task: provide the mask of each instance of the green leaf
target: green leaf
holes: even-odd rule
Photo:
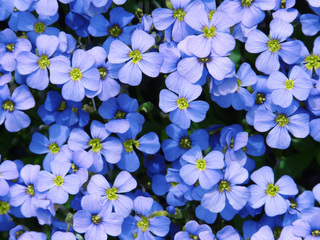
[[[283,175],[289,175],[293,178],[294,178],[302,174],[303,170],[307,168],[310,163],[315,157],[319,150],[317,149],[310,151],[304,151],[297,154],[294,154],[288,157],[283,157],[278,168],[279,168],[279,177]],[[277,171],[277,168],[273,170]]]

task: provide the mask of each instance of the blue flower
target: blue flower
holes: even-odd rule
[[[230,58],[218,55],[211,50],[209,52],[205,57],[201,58],[189,53],[187,57],[182,59],[177,65],[177,69],[180,75],[184,76],[190,83],[196,83],[202,76],[205,67],[212,76],[218,80],[223,80],[227,74],[231,72],[234,68],[234,64]],[[191,37],[187,37],[183,42],[186,42],[186,44],[189,44]],[[179,46],[180,50],[184,46],[182,42]],[[188,47],[190,45],[186,45],[186,50],[189,50]],[[197,46],[199,50],[202,46]]]
[[[168,168],[166,176],[159,174],[152,177],[152,190],[156,195],[161,196],[167,193],[166,200],[169,205],[175,206],[181,206],[185,205],[189,201],[195,200],[191,196],[194,186],[190,186],[185,183],[182,179],[180,175],[180,169],[172,168]]]
[[[82,127],[86,126],[88,123],[90,118],[88,113],[82,109],[82,102],[76,102],[68,100],[64,100],[59,93],[54,91],[47,92],[47,97],[44,104],[39,107],[37,112],[45,124],[49,125],[55,122],[58,124],[63,125],[70,127],[73,126],[73,127],[77,126]]]
[[[264,205],[265,212],[268,216],[272,217],[283,214],[287,211],[287,204],[284,198],[288,195],[296,195],[298,192],[297,186],[291,177],[286,175],[282,176],[275,184],[274,181],[274,174],[272,168],[265,166],[252,173],[251,178],[256,184],[249,186],[251,193],[251,197],[249,201],[250,205],[254,208],[258,208]]]
[[[240,240],[240,236],[238,232],[231,226],[225,226],[223,229],[217,232],[216,236],[210,231],[204,231],[199,233],[199,236],[200,240]]]
[[[320,183],[318,184],[314,187],[312,191],[314,195],[314,197],[320,204]]]
[[[121,171],[117,176],[112,187],[111,187],[109,183],[103,176],[99,174],[92,176],[88,185],[87,188],[88,193],[92,195],[94,194],[102,196],[104,199],[104,205],[109,209],[114,210],[114,212],[118,213],[124,217],[126,217],[130,214],[133,207],[133,203],[132,199],[119,193],[125,193],[131,191],[137,187],[137,183],[135,179],[131,175],[131,174],[125,171]]]
[[[283,108],[289,107],[293,101],[293,97],[301,101],[305,101],[308,97],[310,92],[313,87],[312,83],[308,74],[304,71],[298,66],[294,66],[289,73],[287,78],[283,73],[276,71],[271,74],[268,79],[267,84],[268,88],[272,90],[271,98],[273,103],[282,107]]]
[[[136,141],[136,136],[140,133],[142,129],[137,125],[139,124],[135,124],[130,127],[128,131],[122,134],[118,134],[122,142],[123,148],[121,156],[121,160],[116,164],[120,169],[132,172],[136,171],[140,167],[140,162],[138,157],[134,149],[134,147],[146,154],[154,154],[160,150],[160,144],[159,139],[156,133],[152,132],[147,133],[137,140]]]
[[[98,91],[94,91],[86,90],[86,92],[87,96],[92,98],[93,97],[97,95],[101,101],[106,101],[112,97],[114,97],[119,94],[121,88],[119,83],[115,80],[113,79],[118,79],[118,75],[119,71],[124,64],[112,64],[109,62],[105,62],[107,57],[107,54],[105,50],[101,47],[95,47],[87,51],[95,58],[95,67],[99,70],[100,76],[100,87]]]
[[[169,42],[172,36],[173,41],[178,42],[182,41],[186,37],[194,33],[194,30],[188,25],[184,19],[186,14],[191,10],[202,9],[205,7],[201,1],[197,1],[185,0],[187,1],[172,0],[171,2],[173,6],[173,10],[165,8],[157,8],[152,12],[152,16],[154,20],[154,25],[156,29],[161,31],[166,30],[166,38]]]
[[[170,112],[169,116],[171,121],[179,126],[184,129],[188,129],[191,123],[190,119],[195,122],[199,122],[203,121],[209,108],[209,104],[204,101],[193,101],[201,95],[202,90],[201,86],[197,85],[193,85],[189,83],[185,83],[179,87],[178,96],[170,91],[165,89],[160,91],[160,95],[159,106],[162,111],[166,113]]]
[[[278,238],[275,238],[275,236],[273,232],[271,231],[270,227],[266,225],[266,226],[261,227],[256,233],[252,235],[251,239],[254,240],[266,239],[271,240],[277,239],[282,240],[290,239],[291,240],[301,240],[301,238],[296,236],[298,235],[296,234],[294,234],[293,231],[294,228],[291,226],[287,226],[282,229],[281,234],[279,234]]]
[[[175,124],[171,124],[166,127],[166,134],[172,139],[165,139],[162,143],[162,148],[165,157],[167,161],[173,161],[177,159],[186,152],[193,147],[197,145],[199,146],[201,150],[206,150],[209,145],[209,136],[208,132],[202,129],[198,129],[189,135],[187,130],[181,128]]]
[[[17,69],[20,74],[24,75],[28,75],[26,81],[27,85],[32,88],[39,90],[43,90],[47,88],[49,84],[49,80],[48,69],[50,69],[50,64],[57,58],[51,58],[57,49],[59,42],[58,38],[54,36],[49,36],[43,34],[36,39],[36,45],[39,55],[38,56],[28,51],[24,51],[19,53],[16,58],[17,60]]]
[[[310,191],[304,191],[304,192],[297,197],[298,198],[290,197],[286,199],[287,207],[287,211],[285,214],[284,220],[286,225],[291,224],[300,217],[300,213],[303,209],[310,208],[314,207],[315,199],[312,192]]]
[[[83,50],[79,49],[73,53],[72,62],[72,67],[70,67],[70,60],[64,56],[60,56],[58,60],[51,63],[50,68],[50,79],[52,83],[57,84],[63,84],[62,91],[62,95],[64,99],[68,100],[77,101],[82,101],[85,95],[85,90],[95,91],[99,90],[100,84],[99,82],[100,78],[100,74],[97,68],[94,67],[95,61],[93,56]]]
[[[71,166],[71,163],[55,161],[50,163],[51,167],[52,173],[45,171],[40,171],[37,176],[37,184],[36,184],[38,192],[43,192],[49,189],[48,193],[47,198],[53,202],[59,204],[63,204],[67,202],[69,197],[68,193],[75,195],[79,191],[80,185],[80,180],[78,176],[74,174],[68,175],[66,176]]]
[[[111,98],[106,101],[102,103],[98,110],[100,115],[104,118],[110,120],[109,122],[105,124],[106,129],[111,132],[118,133],[125,133],[130,128],[131,122],[137,124],[141,129],[144,122],[144,118],[141,114],[137,112],[139,106],[137,100],[132,98],[125,94],[121,94],[116,98]]]
[[[217,54],[221,56],[225,55],[229,52],[234,49],[235,45],[235,40],[232,35],[229,34],[229,28],[234,25],[234,21],[226,13],[219,11],[214,13],[211,20],[209,20],[209,14],[204,10],[200,9],[198,10],[192,10],[186,14],[185,19],[188,25],[201,34],[196,36],[192,36],[188,37],[187,43],[187,50],[195,55],[200,58],[205,58],[210,55],[211,49]]]
[[[242,186],[237,186],[243,183],[248,177],[248,171],[242,167],[236,162],[230,162],[226,169],[224,176],[220,176],[220,180],[209,192],[205,194],[201,200],[201,205],[205,208],[212,212],[216,213],[220,212],[225,209],[227,199],[230,204],[235,210],[241,210],[245,206],[247,202],[250,198],[250,191],[246,187]]]
[[[99,195],[87,195],[82,198],[81,203],[82,209],[74,214],[73,223],[74,230],[80,233],[85,233],[85,240],[93,240],[97,239],[102,240],[107,240],[108,235],[115,236],[120,235],[121,231],[121,226],[123,221],[123,217],[117,213],[111,213],[107,206],[102,204],[103,200]]]
[[[0,165],[0,196],[4,196],[8,194],[9,192],[9,185],[6,180],[11,180],[16,179],[19,177],[19,173],[17,167],[17,166],[13,161],[7,160],[5,161],[3,161]]]
[[[320,5],[319,1],[315,0],[307,0],[309,4],[313,7],[317,7],[315,8],[320,7]]]
[[[119,40],[115,40],[111,43],[108,58],[111,63],[127,63],[119,70],[119,80],[124,83],[134,86],[139,85],[142,79],[142,72],[146,74],[147,76],[155,78],[159,75],[161,65],[163,61],[163,58],[161,54],[157,52],[152,52],[144,53],[149,49],[155,44],[155,40],[152,36],[141,30],[135,30],[132,35],[131,40],[132,50],[126,44]]]
[[[17,66],[17,63],[16,58],[19,53],[23,51],[30,51],[31,49],[31,43],[26,39],[17,39],[16,35],[15,34],[12,30],[8,28],[0,32],[0,61],[1,67],[5,70],[10,72],[15,70]]]
[[[204,224],[199,225],[196,221],[192,220],[188,222],[187,222],[185,226],[185,231],[181,231],[175,234],[174,240],[189,240],[198,239],[200,234],[203,232],[209,232],[211,233],[212,231],[210,227],[208,225]],[[209,238],[207,239],[209,240]]]
[[[288,132],[289,130],[293,135],[294,137],[301,138],[305,138],[309,133],[309,116],[307,113],[303,113],[297,112],[299,106],[298,102],[294,101],[288,108],[280,108],[282,107],[275,108],[276,114],[271,112],[271,111],[260,109],[255,112],[254,119],[254,128],[260,132],[265,132],[273,128],[269,133],[266,140],[267,143],[270,147],[280,149],[285,149],[289,147],[291,140],[291,138]]]
[[[38,36],[42,34],[58,36],[60,31],[57,28],[53,27],[48,27],[59,19],[59,15],[57,12],[54,16],[49,16],[39,15],[38,20],[35,17],[32,13],[28,12],[20,12],[17,26],[20,31],[24,31],[27,32],[27,35],[29,39],[33,45],[36,45],[36,40]]]
[[[154,235],[156,236],[163,237],[167,235],[169,231],[170,219],[164,216],[152,216],[153,211],[152,210],[152,206],[154,202],[153,198],[140,196],[134,199],[134,205],[133,209],[135,210],[136,214],[134,217],[130,216],[124,219],[122,230],[123,235],[137,236],[136,239],[151,239],[149,240],[155,239]]]
[[[79,177],[80,181],[80,185],[83,185],[88,179],[88,170],[92,164],[93,162],[93,156],[81,149],[73,151],[71,151],[67,145],[64,145],[56,156],[55,161],[66,162],[71,163],[71,167],[70,168],[69,173],[73,173],[77,175]]]
[[[55,15],[58,11],[58,1],[56,0],[38,0],[34,5],[34,7],[37,13],[38,14],[40,15],[51,16]],[[58,0],[61,2],[65,4],[72,2],[74,0]]]
[[[65,143],[69,136],[70,132],[69,128],[58,124],[55,124],[49,127],[49,139],[45,136],[39,132],[35,132],[32,136],[32,138],[31,142],[29,146],[30,151],[37,154],[42,154],[47,153],[46,157],[44,158],[43,165],[44,170],[49,171],[51,171],[50,163],[54,160],[56,156],[59,152],[61,147]]]
[[[76,236],[73,233],[69,232],[64,232],[59,231],[55,232],[51,237],[51,240],[76,240]]]
[[[254,115],[257,110],[261,109],[266,110],[264,109],[272,110],[271,92],[273,92],[267,86],[267,77],[262,76],[258,76],[258,80],[256,84],[252,86],[254,91],[252,95],[253,99],[254,99],[254,103],[250,110],[248,111],[246,115],[246,119],[249,125],[253,125],[254,123]]]
[[[5,121],[5,125],[6,129],[10,132],[17,132],[23,128],[29,127],[31,121],[27,114],[26,114],[20,110],[26,110],[35,107],[35,101],[27,86],[23,84],[15,89],[10,97],[10,91],[7,85],[3,85],[5,86],[0,87],[0,125]]]
[[[11,72],[9,72],[3,69],[3,68],[0,64],[0,86],[4,86],[6,84],[10,82],[12,77]]]
[[[291,36],[294,30],[292,25],[278,18],[275,19],[270,22],[270,38],[267,37],[262,31],[255,29],[249,32],[247,41],[245,45],[246,50],[251,53],[258,53],[262,52],[256,60],[256,66],[258,70],[266,74],[270,74],[274,71],[276,71],[280,69],[279,55],[283,61],[288,64],[292,64],[296,62],[299,58],[299,54],[301,50],[301,46],[299,42],[295,41],[290,41],[284,42],[287,38]]]
[[[95,37],[107,36],[110,35],[106,41],[104,42],[103,47],[107,53],[107,55],[109,54],[110,44],[115,40],[119,40],[129,45],[131,44],[131,36],[136,26],[135,25],[131,26],[125,26],[130,23],[134,16],[133,14],[126,11],[121,7],[116,7],[110,11],[110,22],[102,15],[98,15],[90,19],[90,25],[88,26],[88,30],[91,35]]]
[[[304,14],[300,17],[300,21],[302,26],[302,30],[305,35],[310,36],[316,35],[320,30],[320,21],[319,23],[320,17],[320,7],[311,7],[311,9],[317,14]]]
[[[10,187],[10,191],[11,195],[10,204],[15,207],[22,205],[21,206],[21,211],[22,215],[28,218],[36,216],[36,209],[33,204],[36,199],[41,197],[41,193],[38,192],[35,187],[37,176],[40,170],[40,165],[33,165],[27,164],[29,165],[24,166],[21,171],[20,176],[23,181],[23,185],[19,184],[15,184]]]
[[[90,127],[92,139],[83,129],[76,128],[71,131],[70,136],[68,142],[68,146],[71,150],[86,149],[91,148],[89,154],[93,156],[93,163],[89,169],[89,170],[97,173],[103,170],[103,160],[102,156],[104,156],[106,161],[109,163],[114,164],[120,160],[122,148],[122,145],[119,139],[113,137],[109,137],[110,133],[107,130],[103,124],[95,120],[93,120]]]
[[[8,231],[14,227],[15,225],[15,223],[11,220],[11,216],[9,215],[10,211],[12,211],[9,201],[10,199],[10,195],[8,192],[8,194],[4,196],[0,196],[0,232],[4,231]]]
[[[228,13],[229,16],[233,18],[236,23],[240,22],[245,26],[249,28],[253,27],[253,26],[258,24],[264,20],[265,16],[264,10],[265,11],[274,9],[275,5],[275,1],[274,0],[270,1],[258,0],[253,1],[249,0],[229,0],[222,2],[224,3],[220,5],[219,10]]]
[[[219,182],[221,173],[222,172],[218,171],[224,167],[224,163],[223,159],[224,157],[222,153],[218,151],[212,151],[203,157],[201,150],[199,146],[194,146],[194,147],[182,155],[182,159],[187,162],[180,170],[180,175],[186,184],[193,185],[199,179],[200,186],[205,189],[210,189],[214,185]]]
[[[313,51],[311,55],[309,52],[309,51],[301,41],[300,44],[302,45],[302,49],[300,54],[300,58],[297,62],[303,70],[307,72],[311,78],[314,74],[320,76],[320,36],[315,39],[314,44]]]
[[[247,157],[243,150],[243,148],[247,145],[248,141],[248,133],[243,131],[243,129],[240,125],[236,124],[223,128],[220,134],[221,134],[220,140],[221,146],[225,149],[221,150],[225,153],[225,158],[226,164],[228,164],[232,161],[236,161],[237,162],[242,166],[244,166],[247,160]]]

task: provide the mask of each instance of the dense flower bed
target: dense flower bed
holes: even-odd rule
[[[111,239],[237,240],[244,239],[261,240],[320,240],[320,83],[320,0],[314,0],[220,0],[142,0],[0,0],[0,19],[3,28],[0,34],[0,239],[40,240]]]

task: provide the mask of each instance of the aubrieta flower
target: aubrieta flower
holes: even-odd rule
[[[124,219],[123,228],[122,226],[122,231],[125,235],[136,236],[135,238],[140,239],[156,240],[154,236],[163,237],[167,235],[169,231],[170,219],[164,216],[158,216],[153,214],[152,208],[154,201],[151,197],[147,197],[139,196],[134,199],[133,209],[135,210],[136,214],[134,217],[130,216]]]
[[[45,171],[40,171],[37,176],[37,184],[36,184],[38,192],[43,192],[49,189],[48,193],[47,198],[53,202],[59,204],[63,204],[67,202],[69,197],[68,193],[75,195],[79,191],[80,185],[80,180],[78,176],[74,174],[66,175],[71,167],[71,163],[55,161],[50,163],[51,167],[52,173]]]
[[[9,72],[3,69],[2,65],[0,63],[0,86],[4,86],[6,84],[10,82],[12,77],[11,72]]]
[[[89,169],[91,171],[98,173],[103,169],[103,160],[102,156],[104,156],[107,162],[113,164],[114,164],[120,161],[122,149],[122,145],[119,139],[113,137],[109,137],[110,133],[101,122],[94,120],[91,123],[90,129],[92,138],[82,129],[76,128],[71,131],[70,136],[68,142],[68,146],[71,150],[86,149],[91,148],[89,154],[93,156],[93,163]]]
[[[311,9],[317,14],[313,14],[307,13],[309,14],[304,14],[300,17],[300,21],[302,26],[302,31],[305,35],[309,36],[313,36],[317,34],[320,30],[320,21],[319,23],[320,17],[320,6],[318,7],[311,7]]]
[[[215,54],[210,46],[209,54],[202,58],[198,57],[194,54],[191,54],[188,50],[188,46],[191,36],[188,36],[186,39],[179,43],[178,48],[188,56],[184,58],[178,63],[177,68],[179,74],[183,76],[192,84],[197,83],[203,74],[204,68],[206,68],[210,74],[212,76],[218,80],[223,80],[227,74],[231,72],[234,68],[234,64],[229,57],[222,56]],[[197,46],[200,48],[202,46]]]
[[[17,66],[16,57],[21,51],[30,51],[31,49],[31,43],[26,39],[18,39],[15,34],[12,30],[8,28],[0,32],[0,63],[3,69],[10,72],[15,70]]]
[[[281,149],[285,149],[289,147],[291,142],[291,138],[289,134],[289,130],[296,138],[304,138],[308,136],[309,132],[309,116],[307,113],[303,113],[297,112],[299,105],[298,101],[294,101],[288,108],[283,108],[279,107],[275,108],[276,113],[266,110],[260,109],[255,112],[254,119],[254,128],[260,132],[266,132],[272,128],[267,137],[266,141],[269,146],[273,148]]]
[[[180,175],[186,184],[193,185],[199,179],[200,186],[205,189],[210,189],[214,185],[219,182],[220,178],[220,173],[219,169],[222,169],[224,166],[224,160],[223,162],[224,157],[222,153],[218,151],[212,151],[203,157],[201,150],[199,146],[194,146],[194,147],[182,155],[182,159],[186,161],[186,164],[181,167],[180,171]]]
[[[232,207],[236,210],[241,210],[245,206],[247,202],[250,198],[250,191],[246,187],[242,186],[237,186],[247,180],[248,176],[248,171],[236,162],[231,162],[227,165],[224,176],[220,176],[220,180],[209,192],[205,194],[201,200],[201,205],[205,208],[212,212],[217,213],[222,211],[226,206],[226,201],[228,201]]]
[[[106,101],[112,97],[114,97],[119,94],[121,88],[119,83],[115,80],[113,79],[118,79],[118,73],[121,68],[124,64],[112,64],[109,62],[105,62],[107,57],[107,54],[105,50],[101,47],[95,47],[87,51],[89,53],[95,58],[95,67],[99,70],[100,76],[100,87],[98,91],[94,91],[86,90],[86,93],[88,97],[93,97],[97,95],[101,101]]]
[[[304,192],[297,197],[298,198],[290,197],[287,200],[286,198],[287,207],[287,211],[285,214],[284,221],[285,219],[286,223],[290,223],[291,224],[300,217],[300,213],[303,209],[310,208],[314,207],[315,199],[313,193],[310,191],[304,191]]]
[[[26,81],[27,85],[32,88],[39,90],[43,90],[48,87],[49,81],[48,69],[50,69],[50,63],[55,60],[55,58],[51,58],[57,49],[59,42],[58,38],[54,36],[49,36],[44,34],[36,38],[36,45],[39,55],[38,56],[28,51],[24,51],[19,53],[16,58],[17,60],[17,69],[20,74],[24,75],[28,75]]]
[[[181,206],[185,205],[189,201],[195,200],[191,195],[195,185],[187,185],[182,179],[180,175],[180,169],[174,168],[168,168],[166,176],[159,174],[152,176],[152,190],[156,195],[161,196],[167,193],[166,198],[167,203],[172,206]]]
[[[85,233],[85,240],[95,240],[97,239],[102,240],[107,240],[108,235],[115,236],[120,235],[121,231],[121,226],[123,222],[123,218],[120,214],[111,212],[107,205],[103,205],[103,198],[98,195],[87,195],[82,198],[81,203],[82,210],[79,211],[74,214],[73,223],[74,230],[80,233]]]
[[[236,23],[242,22],[241,23],[248,28],[250,28],[258,24],[264,20],[265,16],[264,10],[265,11],[274,9],[275,5],[275,1],[274,0],[270,1],[258,0],[228,0],[223,2],[219,8],[219,10],[226,12],[229,16],[233,18]]]
[[[98,111],[101,116],[102,117],[109,120],[105,125],[106,129],[111,132],[116,133],[125,133],[130,127],[132,122],[142,126],[145,121],[143,115],[137,112],[139,106],[137,99],[131,98],[126,94],[122,94],[117,97],[111,98],[103,102],[99,108]]]
[[[126,11],[121,7],[115,7],[110,12],[110,22],[101,14],[94,17],[90,19],[90,25],[88,26],[88,30],[91,35],[95,37],[107,36],[110,35],[106,41],[104,42],[103,47],[108,55],[109,53],[111,43],[115,40],[119,40],[127,44],[131,44],[131,35],[134,30],[136,26],[125,26],[129,24],[134,17],[134,14],[130,13]]]
[[[19,177],[19,173],[17,167],[17,166],[13,161],[7,160],[5,161],[3,161],[0,165],[0,196],[4,196],[8,194],[9,192],[9,185],[6,180],[11,180],[16,179]],[[0,159],[1,161],[1,157],[0,155]]]
[[[123,148],[121,155],[121,158],[117,165],[120,169],[125,170],[129,172],[133,172],[137,170],[140,166],[140,162],[138,157],[134,149],[134,147],[146,154],[154,154],[160,150],[160,146],[159,138],[155,132],[150,132],[144,135],[136,140],[137,135],[141,132],[142,128],[136,124],[132,124],[128,131],[122,134],[118,134],[118,135],[122,142]]]
[[[195,122],[199,122],[203,121],[209,108],[209,104],[204,101],[193,101],[199,97],[202,91],[201,86],[197,85],[193,85],[187,82],[184,84],[180,85],[178,93],[179,96],[168,90],[167,89],[161,90],[159,100],[159,106],[162,111],[166,113],[170,112],[169,115],[171,121],[179,126],[184,129],[188,129],[191,125],[191,121]]]
[[[45,136],[39,132],[35,132],[32,136],[32,138],[31,142],[29,146],[30,151],[36,154],[42,154],[47,153],[42,163],[44,170],[49,171],[51,171],[50,163],[54,160],[56,156],[59,152],[61,147],[65,143],[68,138],[70,134],[70,131],[68,127],[57,124],[55,124],[50,126],[49,131],[49,139]]]
[[[206,150],[209,145],[209,136],[208,132],[202,129],[198,129],[189,135],[187,130],[182,128],[175,124],[171,124],[167,126],[165,131],[170,138],[166,139],[162,142],[162,149],[164,153],[166,160],[171,162],[177,159],[186,152],[193,147],[197,145],[199,146],[201,150]]]
[[[205,7],[201,1],[195,1],[187,0],[183,1],[175,0],[170,0],[173,6],[173,10],[165,8],[157,8],[152,12],[152,16],[154,20],[154,25],[156,29],[161,31],[166,30],[166,35],[171,36],[166,38],[169,42],[172,36],[173,41],[178,42],[182,41],[186,37],[194,33],[194,30],[186,23],[184,19],[186,14],[187,13],[192,10],[198,9],[202,9]]]
[[[320,183],[318,184],[314,187],[312,191],[314,195],[314,197],[320,204]]]
[[[300,58],[297,62],[303,70],[307,72],[311,78],[314,74],[320,76],[320,36],[315,39],[312,54],[309,53],[309,51],[301,41],[302,49],[300,54]]]
[[[132,50],[126,44],[119,40],[115,40],[111,43],[108,58],[111,63],[127,63],[119,70],[119,80],[124,83],[134,86],[139,85],[142,79],[142,72],[146,74],[147,76],[155,78],[159,75],[161,65],[163,61],[163,58],[161,54],[157,52],[150,52],[146,53],[155,43],[155,39],[147,33],[141,30],[135,30],[131,37],[131,42]]]
[[[219,104],[219,106],[226,108],[231,105],[237,110],[247,109],[252,107],[253,103],[253,98],[249,91],[245,88],[255,84],[257,81],[257,76],[248,63],[243,63],[235,75],[227,78],[221,81],[216,81],[219,79],[213,79],[215,80],[210,82],[212,83],[211,90],[213,92],[211,95],[212,100],[213,100]],[[215,89],[215,85],[218,85],[218,94]]]
[[[117,213],[121,214],[123,217],[127,217],[130,214],[133,207],[133,203],[132,199],[127,196],[118,193],[125,193],[135,189],[137,185],[137,181],[133,178],[131,174],[125,171],[121,171],[117,176],[112,187],[111,187],[109,183],[103,176],[99,174],[92,176],[88,185],[87,188],[88,193],[92,195],[95,194],[102,196],[104,199],[104,205],[107,205],[107,208],[113,210]]]
[[[56,156],[55,161],[66,162],[71,163],[71,166],[69,170],[69,173],[73,173],[77,175],[79,177],[80,181],[80,185],[84,184],[88,179],[88,170],[93,163],[93,156],[91,155],[87,152],[81,149],[73,151],[71,151],[67,145],[64,145]]]
[[[225,226],[224,228],[217,232],[217,234],[215,235],[210,231],[203,231],[199,233],[199,239],[202,240],[240,240],[240,236],[238,232],[231,226]]]
[[[39,14],[38,21],[32,13],[28,12],[21,12],[19,15],[17,27],[21,31],[27,32],[27,35],[31,43],[34,45],[36,44],[36,40],[38,36],[42,34],[58,36],[60,31],[57,28],[53,27],[48,27],[59,19],[59,14],[57,13],[52,16],[48,16],[40,15]]]
[[[276,7],[272,10],[276,10],[277,11],[272,13],[273,18],[280,18],[285,21],[290,23],[294,21],[297,17],[299,13],[300,12],[296,9],[291,8],[296,4],[296,0],[284,0],[286,1],[280,0],[276,0]]]
[[[279,238],[275,238],[274,234],[270,228],[270,227],[266,225],[262,227],[256,232],[256,233],[252,235],[251,239],[254,240],[259,240],[263,239],[274,240],[276,239],[281,240],[301,240],[301,238],[297,235],[293,233],[293,229],[295,229],[291,226],[287,226],[282,229],[281,232],[280,236],[277,237]]]
[[[243,149],[248,143],[248,133],[244,131],[242,127],[237,124],[235,124],[228,127],[225,127],[221,130],[220,135],[220,143],[223,148],[223,153],[225,154],[225,158],[226,164],[228,164],[232,161],[236,161],[238,163],[242,166],[244,166],[247,160],[247,157]]]
[[[272,101],[271,100],[271,94],[272,90],[270,90],[267,86],[267,80],[268,78],[264,76],[258,76],[257,79],[257,83],[254,85],[252,87],[254,91],[252,95],[253,99],[254,99],[254,103],[250,110],[248,111],[246,115],[246,119],[249,125],[253,125],[254,123],[254,115],[257,110],[262,109],[266,109],[271,110]]]
[[[320,2],[316,0],[307,0],[309,4],[313,7],[317,8],[320,7]]]
[[[305,101],[308,97],[310,92],[313,87],[312,83],[308,74],[304,71],[298,66],[294,66],[290,71],[287,78],[283,73],[278,71],[274,71],[269,77],[267,83],[268,88],[273,90],[271,94],[272,102],[277,105],[281,106],[283,108],[289,107],[293,101],[293,97],[301,101]]]
[[[249,202],[253,209],[259,208],[264,205],[265,212],[268,216],[272,217],[283,214],[287,211],[287,204],[285,200],[285,196],[289,196],[296,195],[298,192],[297,186],[291,177],[286,175],[282,176],[275,184],[274,181],[274,174],[272,168],[265,166],[252,173],[251,178],[256,184],[249,186],[251,197]]]
[[[189,36],[187,43],[187,50],[195,55],[200,58],[205,58],[210,55],[211,49],[217,54],[221,56],[225,55],[229,52],[234,49],[235,45],[235,40],[233,36],[229,32],[229,28],[234,25],[234,21],[224,12],[218,11],[214,13],[211,20],[209,20],[209,15],[206,11],[201,9],[202,10],[193,10],[187,13],[185,17],[186,23],[198,32],[202,34],[195,36]]]
[[[66,232],[56,231],[53,235],[52,233],[51,240],[76,240],[76,236],[74,234],[70,232]]]
[[[203,232],[207,232],[207,231],[211,233],[212,231],[210,227],[206,224],[199,225],[196,221],[192,220],[188,222],[187,222],[185,226],[185,231],[180,231],[174,236],[174,240],[190,240],[199,239],[199,235]]]
[[[95,91],[99,90],[100,84],[99,82],[100,78],[100,74],[97,68],[94,67],[95,62],[94,57],[90,54],[81,49],[77,49],[73,54],[72,61],[72,65],[70,68],[70,60],[64,56],[60,56],[59,60],[55,61],[50,64],[50,79],[52,83],[57,84],[63,84],[62,91],[62,95],[64,99],[69,100],[76,101],[80,101],[84,99],[86,89],[88,90]]]
[[[11,195],[10,204],[15,207],[22,205],[21,206],[21,212],[25,217],[29,218],[35,216],[36,216],[36,209],[34,205],[33,204],[37,197],[41,196],[41,194],[35,189],[35,185],[37,177],[38,174],[40,170],[40,166],[38,165],[32,165],[28,164],[22,168],[20,173],[20,177],[23,181],[23,185],[19,184],[15,184],[10,187],[10,191]]]
[[[26,114],[20,110],[27,110],[35,106],[35,101],[27,86],[25,85],[18,86],[15,90],[10,97],[10,91],[7,84],[0,88],[0,126],[5,120],[5,125],[6,129],[10,132],[17,132],[20,130],[29,126],[31,121],[27,114]]]
[[[261,31],[257,29],[250,31],[247,41],[245,45],[246,50],[251,53],[258,53],[262,52],[256,60],[256,66],[258,70],[266,74],[270,74],[274,71],[278,71],[280,67],[279,56],[286,64],[292,64],[296,62],[300,57],[298,53],[301,51],[301,46],[299,42],[293,40],[285,42],[284,41],[291,36],[294,30],[292,25],[278,18],[276,18],[271,21],[270,26],[270,39]]]
[[[50,3],[49,0],[38,0],[34,5],[34,7],[38,15],[52,16],[55,15],[58,11],[58,1],[56,0],[50,0]],[[75,0],[58,0],[62,3],[67,4]]]
[[[9,201],[10,199],[10,193],[6,194],[8,195],[1,196],[0,194],[0,231],[8,231],[14,227],[15,225],[15,224],[11,219],[13,218],[8,214],[13,212],[12,211]]]
[[[10,235],[9,240],[17,240],[15,239],[24,240],[32,239],[37,240],[46,240],[46,236],[44,233],[40,233],[32,231],[27,231],[20,225],[18,225],[10,230]]]
[[[53,91],[48,92],[48,93],[44,104],[39,107],[37,111],[42,120],[45,124],[49,125],[55,122],[58,124],[70,127],[72,126],[85,127],[88,123],[90,118],[88,113],[82,109],[82,103],[63,99],[60,93]]]

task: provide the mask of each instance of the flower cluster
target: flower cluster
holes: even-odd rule
[[[319,163],[320,122],[320,23],[320,0],[307,0],[302,11],[294,0],[170,0],[164,8],[156,0],[144,1],[146,14],[140,9],[132,13],[126,0],[0,0],[0,21],[7,26],[0,34],[0,126],[1,136],[9,149],[8,137],[24,135],[13,139],[12,145],[22,139],[28,146],[24,153],[13,155],[7,150],[0,158],[0,235],[7,239],[69,240],[105,240],[109,238],[149,240],[171,239],[176,240],[205,240],[276,239],[283,240],[320,239],[320,179],[303,182],[302,172],[315,157]],[[288,170],[287,148],[299,157]],[[17,156],[22,160],[8,160],[6,155]],[[306,190],[300,182],[309,184]],[[296,30],[301,22],[302,32]],[[42,228],[36,227],[37,223],[46,227]],[[150,10],[151,2],[156,8]],[[242,231],[236,227],[243,225]]]

